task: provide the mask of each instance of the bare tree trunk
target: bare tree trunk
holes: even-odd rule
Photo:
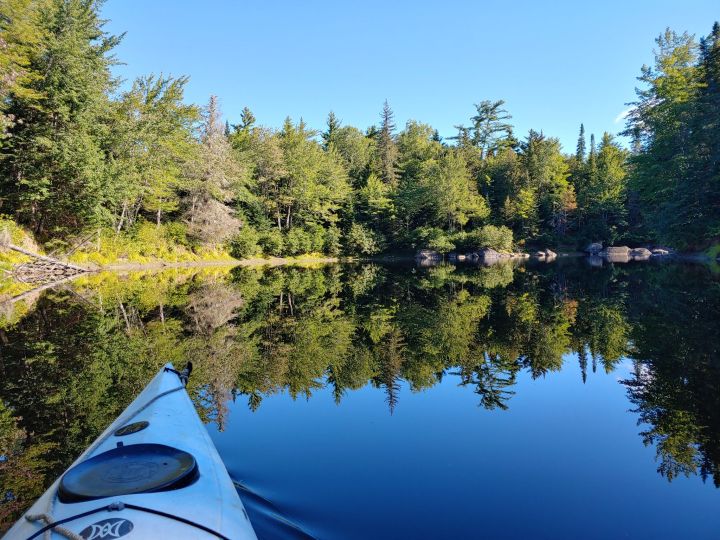
[[[121,215],[119,219],[116,231],[116,234],[119,234],[121,230],[124,223],[125,217],[127,210],[127,201],[125,200],[124,199],[123,203]]]
[[[130,332],[131,328],[127,313],[122,302],[121,303],[120,301],[119,306],[123,315],[126,326],[126,329],[128,333]]]
[[[193,194],[192,201],[190,217],[190,223],[194,223],[195,212],[197,201],[197,196]]]

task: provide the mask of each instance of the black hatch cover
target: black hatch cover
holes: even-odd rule
[[[136,444],[117,447],[88,459],[69,470],[61,479],[58,495],[61,502],[68,503],[124,495],[172,490],[184,487],[195,481],[199,475],[197,463],[192,454],[169,446],[158,444]]]

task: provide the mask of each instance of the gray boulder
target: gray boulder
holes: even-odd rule
[[[628,263],[631,259],[629,252],[609,252],[604,254],[604,258],[609,262],[614,263]]]
[[[629,256],[630,252],[630,248],[626,246],[612,246],[606,248],[604,252],[608,255]]]
[[[601,243],[597,242],[589,244],[585,249],[585,253],[586,252],[590,254],[597,254],[601,252],[603,248]]]
[[[633,260],[646,260],[650,258],[653,252],[645,248],[635,248],[630,251],[630,255]]]
[[[478,257],[483,260],[494,260],[498,259],[503,258],[501,254],[495,250],[488,248],[484,248],[477,251]]]

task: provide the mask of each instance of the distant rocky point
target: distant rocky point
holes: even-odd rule
[[[631,248],[627,246],[610,246],[604,249],[601,243],[595,242],[588,245],[584,250],[590,258],[597,261],[600,257],[610,262],[618,262],[641,261],[648,260],[653,257],[663,257],[672,255],[673,251],[667,248],[656,247],[652,249],[641,247]]]

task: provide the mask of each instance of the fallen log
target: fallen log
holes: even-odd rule
[[[38,254],[12,244],[6,243],[4,247],[26,255],[39,261],[61,266],[74,270],[78,273],[83,273],[88,271],[87,269],[50,257]]]

